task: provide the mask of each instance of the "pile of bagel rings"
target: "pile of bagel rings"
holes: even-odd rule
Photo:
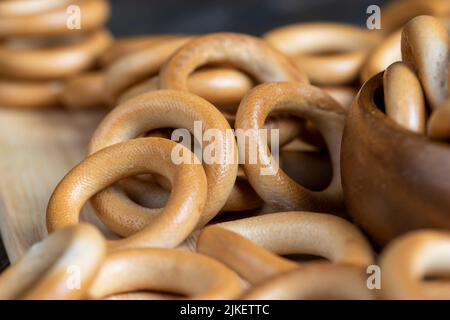
[[[90,139],[86,157],[61,180],[49,200],[46,217],[49,236],[35,245],[18,261],[0,275],[0,299],[426,299],[450,299],[450,231],[443,229],[420,229],[401,235],[382,247],[373,243],[347,212],[341,178],[341,142],[349,109],[362,84],[377,74],[383,73],[384,112],[400,126],[445,144],[450,142],[449,62],[450,58],[450,3],[446,0],[402,0],[394,2],[382,10],[382,31],[335,23],[302,23],[275,29],[260,37],[236,33],[218,33],[202,35],[157,35],[118,39],[110,44],[110,36],[102,28],[108,13],[107,2],[100,0],[42,1],[42,6],[23,6],[30,0],[0,2],[0,38],[5,39],[0,50],[0,105],[13,108],[45,108],[60,105],[70,109],[111,108]],[[10,40],[34,43],[34,39],[67,39],[71,31],[53,21],[74,1],[85,11],[82,32],[76,33],[74,43],[44,49],[8,48]],[[185,129],[195,138],[195,121],[202,121],[202,134],[212,129],[220,134],[218,162],[200,161],[192,150],[171,139],[173,129]],[[80,211],[87,202],[91,203],[103,224],[117,236],[107,239],[96,227],[80,222]],[[295,154],[313,153],[318,156],[298,180],[290,176],[296,167],[309,164],[294,161],[294,169],[286,166],[285,151]],[[279,129],[280,161],[274,164],[270,142],[258,136],[259,129]],[[238,163],[238,157],[248,152],[250,141],[256,141],[256,163]],[[227,133],[233,129],[251,132],[243,145]],[[175,164],[172,155],[175,148],[196,161]],[[75,54],[79,59],[57,58],[57,54]],[[213,143],[202,136],[204,148]]]
[[[51,107],[60,104],[67,79],[94,68],[101,54],[111,45],[112,39],[110,33],[103,27],[109,16],[109,3],[105,0],[43,0],[38,2],[31,0],[6,0],[0,2],[0,105],[18,109],[35,109]],[[78,9],[82,18],[78,27],[76,20],[72,28],[70,18],[71,6]]]

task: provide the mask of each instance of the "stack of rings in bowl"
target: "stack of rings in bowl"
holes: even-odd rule
[[[50,197],[46,217],[49,235],[0,276],[0,299],[449,299],[450,243],[450,147],[448,77],[450,50],[445,2],[431,0],[429,5],[419,6],[417,1],[399,1],[385,9],[387,29],[378,32],[343,24],[307,23],[278,28],[258,37],[236,33],[217,33],[198,36],[164,35],[118,39],[97,60],[102,69],[92,79],[83,75],[64,87],[65,106],[88,108],[108,105],[111,109],[91,137],[86,157],[63,178]],[[93,226],[80,222],[80,210],[89,200],[103,223],[118,236],[108,240]],[[214,145],[217,162],[209,162],[182,141],[173,139],[176,129],[183,129],[206,149]],[[279,129],[280,160],[276,160],[272,141],[261,138],[259,129]],[[72,266],[78,266],[83,276],[76,291],[69,286]],[[232,129],[249,133],[243,144],[233,135],[226,134]],[[174,150],[193,161],[174,163]],[[256,162],[239,162],[252,152],[256,152]],[[398,10],[404,14],[400,26],[394,21]],[[304,152],[315,152],[318,157],[308,161]],[[212,129],[220,139],[207,138]],[[296,167],[306,168],[295,178]],[[195,122],[201,122],[200,137]],[[251,141],[256,141],[255,150],[250,149]]]

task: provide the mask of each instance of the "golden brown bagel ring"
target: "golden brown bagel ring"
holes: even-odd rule
[[[327,93],[338,102],[348,111],[352,103],[358,92],[358,89],[353,87],[348,86],[336,87],[332,87],[326,86],[328,87],[321,87],[321,89],[325,91]]]
[[[389,33],[400,28],[416,16],[424,15],[428,15],[437,17],[441,17],[450,15],[450,4],[448,0],[398,0],[396,1],[392,1],[382,8],[382,28],[383,32]]]
[[[445,231],[429,230],[420,230],[411,232],[396,239],[385,248],[380,258],[380,265],[382,273],[381,284],[383,298],[390,299],[450,299],[450,285],[439,286],[438,290],[433,290],[433,286],[428,287],[422,279],[426,276],[431,275],[450,275],[450,233]]]
[[[398,30],[387,37],[377,46],[370,52],[361,70],[361,82],[364,83],[377,74],[383,71],[390,65],[395,62],[402,60],[401,51],[401,40],[402,30]]]
[[[59,104],[59,97],[64,87],[62,83],[57,81],[40,82],[20,81],[9,80],[0,78],[0,107],[16,108],[21,109],[35,109],[46,108],[56,106]]]
[[[235,113],[238,107],[240,102],[245,95],[254,85],[253,80],[245,74],[233,68],[216,67],[216,68],[199,69],[188,78],[188,90],[193,93],[200,96],[214,105],[222,111],[233,113]]]
[[[342,85],[354,81],[357,77],[360,69],[370,49],[380,41],[380,35],[376,32],[351,25],[339,23],[301,23],[286,26],[279,28],[273,30],[264,35],[264,39],[282,52],[293,58],[296,62],[307,74],[313,84],[324,85]]]
[[[107,31],[101,30],[80,38],[76,37],[75,43],[61,44],[54,47],[46,47],[39,43],[37,48],[15,47],[14,42],[9,47],[7,42],[4,46],[0,47],[0,75],[9,77],[34,80],[64,78],[84,70],[90,67],[94,63],[96,58],[110,45],[111,37]],[[31,42],[23,40],[23,44],[28,44]]]
[[[384,40],[374,49],[372,51],[363,66],[361,73],[361,81],[365,82],[377,74],[383,71],[390,65],[395,62],[402,60],[401,49],[401,45],[402,29],[399,29],[391,34]],[[440,19],[446,26],[448,32],[450,32],[450,19]]]
[[[10,16],[17,17],[30,15],[37,14],[65,6],[68,6],[75,1],[73,0],[42,0],[38,1],[32,0],[4,0],[0,2],[0,17],[6,16]]]
[[[153,46],[172,39],[180,37],[179,35],[165,34],[160,35],[138,36],[121,38],[115,39],[113,43],[99,58],[99,62],[101,66],[106,67],[111,65],[118,60],[123,57],[146,48]]]
[[[169,39],[165,41],[123,57],[119,59],[107,69],[106,78],[106,90],[111,102],[114,103],[124,91],[134,85],[152,77],[158,74],[162,66],[173,53],[183,45],[189,41],[191,37],[181,37],[179,38]]]
[[[205,172],[200,164],[183,164],[175,165],[171,159],[171,151],[177,144],[171,140],[159,138],[140,138],[117,144],[106,148],[88,157],[69,172],[59,184],[50,199],[47,210],[47,227],[50,232],[65,226],[79,223],[80,210],[87,201],[96,194],[118,180],[134,175],[146,173],[158,173],[169,179],[173,187],[171,197],[159,215],[153,217],[152,221],[139,232],[127,238],[110,242],[110,248],[117,249],[135,247],[175,247],[185,240],[197,225],[204,208],[207,190]],[[111,220],[116,221],[126,220],[130,224],[136,223],[133,219],[137,212],[119,212],[118,216],[111,215]]]
[[[299,270],[292,271],[274,278],[260,285],[253,288],[242,297],[242,299],[251,300],[322,300],[326,299],[371,300],[375,299],[374,295],[367,287],[367,277],[363,269],[352,266],[317,262],[315,263],[309,263]]]
[[[282,147],[294,140],[301,134],[304,139],[304,134],[307,127],[305,123],[300,119],[288,115],[282,114],[276,114],[270,115],[265,124],[265,129],[279,129],[279,143],[280,147]],[[226,112],[222,112],[223,115],[227,120],[231,127],[235,128],[235,123],[236,115]],[[267,138],[269,143],[271,138],[269,135]]]
[[[244,211],[259,208],[263,203],[262,199],[260,198],[249,184],[243,171],[241,175],[238,171],[238,175],[234,186],[225,204],[222,209],[223,212],[227,212]],[[161,191],[156,189],[153,183],[147,184],[142,182],[140,183],[134,183],[130,189],[130,184],[123,185],[127,194],[132,198],[147,207],[154,208],[154,203],[160,203]],[[295,119],[287,118],[273,117],[268,120],[268,126],[278,126],[280,128],[280,144],[281,146],[290,141],[298,135],[299,126]],[[118,100],[122,103],[142,93],[156,90],[159,80],[155,76],[147,83],[142,85],[143,88],[136,87],[130,90]],[[227,119],[231,126],[234,126],[234,115]],[[99,204],[98,211],[109,211],[108,207],[103,209],[103,204]],[[233,121],[230,124],[231,117]],[[169,191],[170,187],[165,189]]]
[[[215,68],[217,69],[206,69],[197,71],[192,74],[188,80],[188,84],[191,90],[191,82],[196,82],[195,87],[190,91],[212,103],[222,111],[224,116],[232,127],[234,127],[236,109],[243,97],[253,86],[249,79],[241,73],[233,69]],[[267,128],[280,129],[279,136],[279,140],[280,146],[283,146],[296,138],[302,131],[302,127],[301,120],[289,116],[279,115],[271,115],[265,126]],[[132,87],[119,97],[118,103],[121,104],[128,100],[141,94],[159,89],[159,77],[156,76],[148,80]],[[221,95],[212,96],[211,92],[218,92],[219,88],[213,82],[233,82],[236,84],[234,92],[230,86],[223,88],[225,92]],[[234,103],[228,104],[229,108],[223,108],[227,104],[219,105],[226,100],[230,101],[234,100]]]
[[[105,92],[104,77],[104,73],[100,71],[96,72],[90,72],[81,74],[68,79],[61,95],[61,100],[65,107],[69,109],[84,109],[96,107],[103,107],[108,105],[108,100]]]
[[[146,290],[155,291],[171,292],[186,296],[190,299],[235,299],[241,294],[242,288],[240,280],[236,274],[218,262],[205,256],[191,252],[172,249],[145,248],[147,249],[132,249],[122,250],[112,253],[107,256],[99,273],[89,291],[90,298],[100,299],[114,294]]]
[[[0,299],[81,299],[85,297],[90,285],[101,266],[106,250],[105,240],[99,231],[91,225],[80,224],[76,226],[70,226],[54,233],[41,242],[33,245],[23,257],[1,274],[0,279]],[[70,279],[79,274],[79,283],[72,283]]]
[[[224,212],[237,212],[250,210],[259,208],[265,203],[254,190],[248,182],[243,172],[242,175],[238,175],[236,179],[235,184],[222,210]]]
[[[247,178],[255,190],[264,201],[277,209],[290,210],[306,210],[324,212],[334,212],[339,213],[343,211],[343,199],[340,172],[340,147],[346,112],[342,106],[327,94],[318,88],[306,84],[290,83],[269,83],[257,86],[247,94],[241,103],[236,118],[236,129],[241,129],[249,133],[250,140],[258,143],[256,165],[246,161],[244,168]],[[265,120],[271,112],[287,112],[297,116],[304,117],[315,123],[318,129],[322,134],[330,151],[330,155],[333,168],[333,176],[329,186],[322,191],[311,191],[299,185],[278,168],[267,146],[261,144],[264,139],[259,139],[259,129],[263,128]],[[266,174],[261,174],[263,169]]]
[[[439,19],[428,16],[420,16],[411,20],[404,28],[402,34],[401,48],[403,61],[413,67],[417,73],[423,87],[426,98],[431,108],[434,109],[443,104],[448,97],[449,93],[448,85],[450,52],[450,40],[446,29]]]
[[[329,214],[325,214],[306,212],[286,212],[269,214],[217,224],[207,228],[200,234],[197,244],[197,250],[201,253],[211,256],[225,264],[252,283],[256,283],[270,276],[293,268],[292,262],[269,254],[272,252],[279,255],[296,254],[307,254],[325,257],[332,262],[357,266],[364,268],[373,263],[373,253],[369,244],[362,234],[355,226],[343,219]],[[236,233],[243,237],[220,231],[220,227]],[[271,251],[266,252],[259,246]]]
[[[228,230],[216,225],[206,227],[198,237],[197,248],[198,252],[209,256],[219,261],[233,270],[241,277],[251,284],[255,284],[275,275],[298,268],[298,264],[278,256],[265,249],[237,233]]]
[[[360,69],[367,56],[369,51],[367,49],[359,52],[339,53],[332,55],[317,55],[315,56],[311,54],[307,55],[299,55],[294,58],[296,62],[299,66],[304,66],[303,68],[308,75],[312,83],[319,85],[344,85],[353,82],[357,77]]]
[[[442,106],[433,111],[430,118],[428,122],[427,133],[430,138],[439,140],[450,141],[450,99],[448,99],[446,103]]]
[[[213,63],[230,63],[234,66],[246,72],[260,82],[283,81],[296,81],[308,83],[306,75],[297,68],[291,60],[275,50],[264,41],[258,38],[247,35],[235,33],[217,33],[194,38],[177,51],[169,60],[160,72],[160,85],[162,89],[171,89],[188,91],[188,76],[201,66]]]
[[[189,91],[203,98],[211,103],[222,111],[231,113],[235,113],[240,102],[245,95],[253,86],[253,82],[248,76],[237,70],[232,68],[219,67],[202,69],[195,72],[188,78],[188,85]],[[157,76],[133,86],[124,92],[119,98],[119,103],[123,102],[133,97],[143,93],[159,89],[159,77]]]
[[[143,133],[160,128],[179,128],[186,129],[194,135],[194,121],[202,121],[202,134],[209,129],[213,129],[222,135],[222,141],[218,141],[221,150],[218,161],[204,165],[205,171],[208,181],[208,194],[207,203],[198,226],[201,227],[214,217],[221,210],[230,194],[236,179],[238,166],[237,155],[237,148],[234,136],[227,133],[231,128],[218,109],[205,100],[188,92],[169,90],[161,90],[143,94],[128,101],[114,109],[107,115],[93,135],[89,148],[90,154],[110,145],[136,137]],[[114,231],[125,236],[134,233],[148,224],[153,218],[144,211],[139,213],[136,209],[128,214],[130,204],[123,201],[113,190],[109,189],[102,192],[95,196],[92,201],[103,221]],[[126,211],[128,219],[121,218]]]
[[[291,60],[270,47],[263,41],[257,38],[246,35],[233,33],[218,33],[195,38],[186,44],[173,55],[160,72],[160,87],[163,88],[188,91],[188,78],[190,74],[200,67],[212,63],[222,62],[227,62],[251,75],[257,81],[263,82],[272,81],[293,81],[308,82],[306,75],[297,68]]]
[[[49,11],[29,15],[19,16],[0,16],[0,38],[9,37],[34,36],[45,36],[66,35],[69,33],[89,32],[101,28],[106,22],[109,16],[109,2],[104,0],[81,0],[72,2],[80,7],[81,14],[81,30],[76,29],[70,30],[67,26],[68,16],[66,5],[60,8],[56,8]]]
[[[158,75],[144,81],[132,86],[128,89],[126,90],[118,97],[117,102],[118,105],[122,104],[127,101],[135,97],[148,92],[155,91],[159,90],[159,79]]]
[[[396,62],[387,68],[384,74],[383,81],[384,93],[385,111],[388,116],[401,126],[412,131],[419,133],[424,133],[425,129],[426,113],[424,97],[421,84],[413,70],[406,64],[402,62]]]
[[[265,125],[266,128],[279,129],[279,142],[280,146],[283,146],[296,138],[302,131],[302,125],[301,120],[289,116],[279,115],[271,115]],[[130,99],[144,93],[157,90],[159,89],[159,77],[157,76],[149,80],[132,87],[119,97],[118,103],[121,104]],[[235,121],[235,108],[231,108],[228,110],[221,110],[221,106],[215,105],[217,107],[222,111],[223,115],[227,120],[231,127],[234,127]],[[210,91],[213,87],[209,85],[209,81],[215,80],[212,78],[207,80],[205,76],[205,81],[203,90],[198,87],[198,92],[193,91],[193,93],[203,97],[202,94],[210,95]],[[190,76],[188,84],[199,76],[203,77],[202,73],[209,73],[205,70],[201,70],[194,73]],[[244,87],[236,88],[236,92],[241,91],[242,95],[238,102],[236,98],[236,101],[238,106],[243,97],[251,88],[251,86],[244,85],[249,89],[244,94]],[[220,77],[216,79],[220,81],[225,80],[220,74],[216,74]],[[210,69],[214,73],[221,69]],[[237,73],[236,76],[239,77],[243,74]],[[212,101],[217,100],[210,96]],[[238,93],[234,96],[238,99]],[[233,81],[238,79],[229,79]]]

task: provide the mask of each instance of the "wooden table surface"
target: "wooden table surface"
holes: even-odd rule
[[[104,115],[105,111],[95,111],[73,112],[62,110],[32,111],[16,111],[5,109],[0,109],[0,172],[2,179],[0,179],[0,229],[4,247],[9,258],[13,262],[22,256],[30,246],[47,236],[45,220],[46,207],[51,194],[58,183],[70,169],[85,157],[87,145],[93,132]],[[99,224],[92,212],[88,204],[83,211],[83,216],[85,220]],[[0,249],[0,267],[5,265],[5,253]]]

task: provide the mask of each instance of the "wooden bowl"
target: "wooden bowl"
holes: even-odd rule
[[[382,246],[398,235],[414,229],[430,228],[450,229],[450,144],[435,142],[402,128],[384,114],[382,74],[378,74],[366,82],[355,99],[348,117],[343,137],[341,153],[341,170],[344,195],[348,211],[358,224],[372,237],[374,241]]]

